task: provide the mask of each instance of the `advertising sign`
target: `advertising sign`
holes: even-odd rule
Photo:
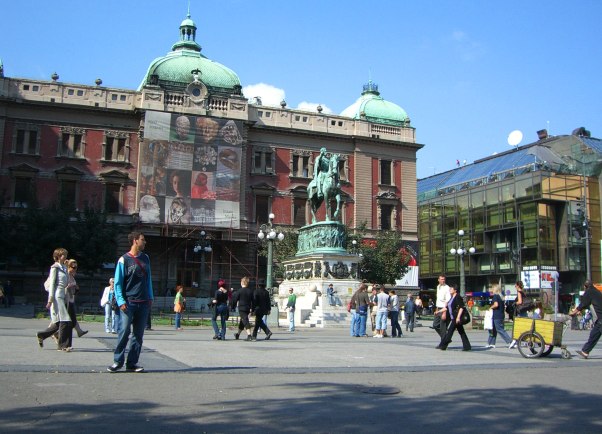
[[[144,139],[141,144],[138,186],[140,218],[143,223],[164,223],[176,225],[194,225],[235,228],[239,228],[240,216],[240,189],[242,138],[242,123],[238,121],[151,111],[146,111]]]

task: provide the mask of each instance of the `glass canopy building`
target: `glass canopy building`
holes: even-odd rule
[[[550,295],[551,282],[559,279],[564,301],[569,301],[571,297],[565,295],[578,292],[589,271],[594,282],[600,282],[600,179],[602,140],[589,137],[589,132],[581,128],[566,136],[548,137],[545,130],[540,132],[540,140],[418,181],[418,204],[420,263],[420,278],[424,288],[436,288],[438,275],[445,274],[449,281],[458,281],[463,259],[467,293],[484,291],[492,283],[500,283],[504,289],[511,290],[517,280],[524,280],[529,293],[541,294],[544,299]],[[458,247],[459,243],[474,247],[475,252],[462,255],[451,254],[450,250]],[[464,236],[458,237],[459,230],[464,230]]]

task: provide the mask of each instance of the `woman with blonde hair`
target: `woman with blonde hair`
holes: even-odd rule
[[[72,347],[72,332],[74,328],[77,333],[78,337],[82,337],[89,332],[86,330],[82,330],[78,322],[75,307],[75,294],[79,291],[79,287],[75,279],[75,276],[77,272],[78,265],[76,260],[70,259],[65,262],[68,274],[68,283],[66,288],[68,301],[68,312],[72,325],[71,332],[69,335],[69,347]]]
[[[493,312],[493,328],[489,337],[487,348],[495,348],[497,334],[499,334],[509,346],[509,348],[513,348],[516,344],[508,334],[504,327],[505,312],[504,307],[504,303],[501,297],[501,290],[498,284],[492,286],[492,290],[493,294],[492,303],[490,308]]]
[[[67,302],[68,298],[66,289],[68,282],[67,268],[64,265],[69,251],[63,248],[56,248],[53,253],[54,264],[50,267],[49,274],[49,279],[48,296],[46,308],[50,310],[51,323],[47,329],[37,333],[37,342],[42,349],[44,339],[54,335],[58,330],[58,350],[67,352],[71,351],[69,344],[69,337],[71,334],[71,322],[68,311]]]

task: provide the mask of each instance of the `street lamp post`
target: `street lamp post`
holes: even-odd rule
[[[201,260],[199,282],[199,293],[201,293],[203,288],[203,284],[205,267],[205,253],[211,253],[212,249],[210,241],[207,237],[207,233],[203,230],[201,230],[199,235],[199,239],[193,250],[196,253],[201,253]]]
[[[474,254],[477,250],[472,246],[472,242],[469,240],[464,240],[463,238],[465,234],[464,230],[460,229],[457,234],[458,235],[458,239],[452,243],[452,247],[450,250],[450,254],[454,255],[458,255],[460,260],[460,293],[461,297],[465,297],[465,279],[464,256],[466,254]]]
[[[361,263],[363,259],[363,255],[361,249],[359,248],[357,240],[352,240],[352,252],[353,254],[358,256],[358,262],[357,267],[358,267],[357,271],[358,275],[358,280],[361,280]]]
[[[271,290],[272,286],[272,280],[273,252],[273,244],[275,239],[282,241],[285,237],[283,233],[281,232],[277,234],[275,228],[274,230],[272,221],[275,217],[274,213],[269,213],[269,222],[266,224],[262,224],[258,233],[258,239],[261,241],[266,240],[268,244],[267,245],[268,250],[267,265],[266,288]]]

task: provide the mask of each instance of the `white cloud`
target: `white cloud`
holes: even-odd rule
[[[284,90],[268,84],[262,83],[254,84],[243,87],[243,94],[252,102],[255,97],[259,97],[261,99],[262,105],[267,106],[279,107],[282,100],[285,100],[285,92]]]
[[[482,57],[485,52],[485,47],[479,42],[474,40],[466,33],[460,30],[456,30],[451,33],[450,38],[456,52],[463,61],[469,62],[474,61]]]
[[[322,113],[328,114],[332,114],[333,113],[332,109],[331,109],[325,105],[320,103],[315,103],[303,101],[303,102],[299,103],[297,107],[297,109],[305,111],[316,112],[318,107],[316,106],[321,105],[323,110]]]

